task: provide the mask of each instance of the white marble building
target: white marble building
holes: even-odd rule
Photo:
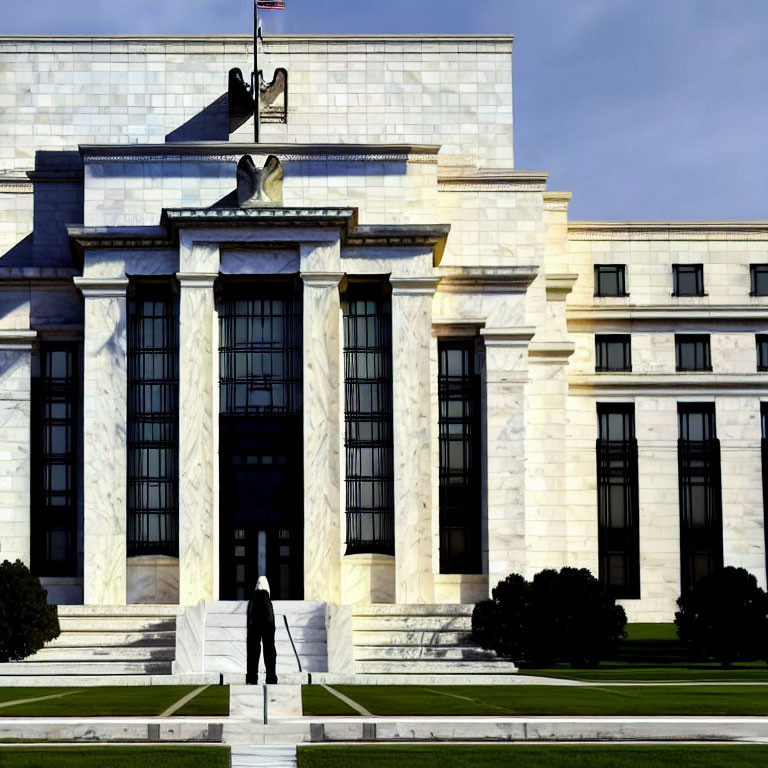
[[[474,603],[511,571],[531,576],[543,567],[586,567],[612,585],[633,621],[669,621],[682,584],[723,563],[748,568],[766,585],[766,548],[762,458],[768,377],[768,345],[760,359],[761,334],[768,333],[768,222],[616,222],[568,220],[569,193],[547,190],[547,173],[514,168],[511,37],[276,37],[264,44],[268,72],[283,66],[289,81],[286,116],[271,116],[254,145],[250,120],[230,130],[226,77],[233,66],[250,72],[249,38],[3,37],[0,42],[0,558],[29,561],[56,601],[111,605],[241,599],[259,571],[267,571],[281,597],[345,605]],[[282,166],[282,200],[238,205],[237,165],[246,155],[260,168],[273,156]]]

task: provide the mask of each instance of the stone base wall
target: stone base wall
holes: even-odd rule
[[[146,555],[148,556],[132,557],[127,559],[127,604],[179,604],[179,563],[178,558],[159,555]]]

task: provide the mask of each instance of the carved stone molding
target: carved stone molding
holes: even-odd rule
[[[215,273],[177,273],[176,275],[179,285],[182,290],[191,288],[196,289],[213,289],[214,283],[218,279],[219,275]]]
[[[578,273],[562,273],[558,274],[546,274],[546,295],[548,301],[565,301],[567,297],[572,291],[578,277]]]
[[[34,347],[35,343],[38,338],[38,332],[35,330],[0,329],[0,351],[31,351]]]
[[[568,224],[569,240],[657,240],[661,241],[682,240],[768,240],[768,221],[764,220],[748,221],[573,221]]]
[[[393,295],[433,295],[437,287],[438,282],[437,278],[426,276],[424,277],[390,277]]]
[[[99,278],[75,277],[74,282],[76,286],[81,292],[84,298],[88,299],[95,298],[125,298],[130,281],[126,278]]]
[[[436,273],[440,280],[439,291],[447,293],[518,293],[525,292],[538,274],[538,267],[516,267],[445,267],[436,269]]]
[[[483,338],[486,346],[517,347],[523,347],[527,348],[537,329],[532,326],[524,326],[515,328],[485,328],[481,329],[480,334]]]

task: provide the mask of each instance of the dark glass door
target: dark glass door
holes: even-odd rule
[[[220,593],[222,599],[248,599],[260,574],[269,578],[273,599],[301,599],[303,595],[303,462],[301,373],[302,369],[301,308],[300,287],[290,282],[255,281],[225,285],[219,302],[220,338]]]

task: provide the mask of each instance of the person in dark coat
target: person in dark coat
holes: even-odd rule
[[[248,604],[247,613],[247,669],[246,684],[258,684],[258,672],[261,647],[263,643],[264,658],[267,684],[277,684],[276,670],[275,621],[274,611],[270,596],[269,582],[265,576],[260,576],[257,581],[254,595]]]

